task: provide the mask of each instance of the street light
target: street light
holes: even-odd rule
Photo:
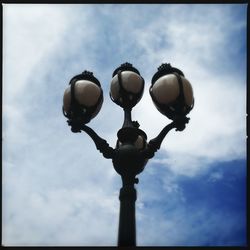
[[[132,108],[139,102],[142,97],[144,89],[144,80],[137,69],[131,63],[124,63],[113,72],[110,89],[110,96],[113,102],[122,107],[124,111],[124,122],[121,129],[117,132],[117,140],[115,148],[110,147],[108,143],[86,124],[97,115],[101,108],[103,101],[103,92],[100,83],[94,76],[92,72],[86,71],[72,78],[69,84],[70,86],[65,90],[63,100],[63,113],[68,119],[67,121],[73,133],[84,131],[92,138],[97,148],[103,155],[106,159],[112,159],[114,168],[121,177],[122,181],[122,186],[119,197],[120,201],[120,209],[118,239],[118,246],[136,246],[136,231],[135,212],[136,190],[133,185],[138,183],[137,175],[142,172],[148,160],[153,157],[155,153],[160,147],[163,140],[169,131],[174,128],[178,131],[184,130],[186,124],[190,121],[186,116],[192,109],[194,105],[194,100],[192,87],[190,83],[184,76],[183,72],[169,64],[162,64],[154,75],[151,84],[149,91],[154,104],[161,113],[173,121],[164,127],[158,136],[147,142],[147,136],[145,132],[139,128],[139,123],[131,119]]]

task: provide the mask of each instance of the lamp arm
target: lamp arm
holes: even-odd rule
[[[106,140],[105,140],[98,135],[95,131],[86,125],[82,125],[81,128],[81,130],[88,134],[94,142],[96,146],[97,149],[102,153],[105,158],[109,159],[113,159],[115,154],[115,149],[114,149],[111,147],[109,145]]]
[[[157,150],[160,149],[161,144],[164,139],[168,133],[168,132],[174,128],[176,128],[176,131],[181,131],[185,129],[185,124],[188,123],[190,118],[188,118],[184,116],[185,117],[178,117],[172,122],[164,127],[158,135],[154,138],[150,140],[148,144],[146,149],[141,152],[143,156],[144,157],[148,159],[152,158]]]
[[[71,131],[74,133],[78,133],[82,131],[86,132],[91,138],[94,142],[96,146],[97,149],[102,153],[105,158],[109,159],[113,159],[115,155],[116,151],[116,150],[109,146],[109,145],[106,140],[105,140],[98,135],[93,129],[84,124],[84,120],[78,119],[80,118],[73,118],[75,119],[69,118],[71,119],[67,120],[68,125],[71,127]],[[67,117],[65,114],[64,115]]]

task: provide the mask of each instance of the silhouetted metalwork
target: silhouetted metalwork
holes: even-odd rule
[[[147,143],[147,135],[143,130],[139,129],[140,125],[137,121],[132,121],[131,114],[133,106],[141,99],[144,87],[144,79],[142,89],[139,93],[135,94],[131,97],[123,87],[121,75],[122,71],[132,71],[139,75],[139,71],[129,63],[125,63],[116,69],[112,76],[118,75],[118,79],[120,87],[121,101],[110,98],[116,103],[124,109],[124,121],[122,127],[117,133],[117,140],[116,147],[113,148],[91,128],[86,125],[91,119],[91,115],[96,107],[103,99],[102,91],[97,104],[93,107],[89,107],[78,104],[75,98],[74,87],[76,80],[85,79],[92,81],[100,87],[99,81],[95,78],[91,72],[85,71],[80,75],[76,76],[70,81],[71,89],[71,108],[69,113],[62,112],[68,119],[68,124],[71,128],[72,132],[79,132],[84,131],[91,137],[95,144],[97,149],[102,153],[105,158],[112,159],[114,168],[121,177],[122,181],[122,186],[119,197],[120,201],[120,210],[118,240],[118,246],[136,246],[136,225],[135,214],[136,190],[134,186],[139,181],[136,176],[142,172],[148,160],[152,158],[157,150],[160,149],[161,144],[167,134],[174,128],[178,131],[184,130],[186,125],[190,120],[185,116],[194,106],[188,107],[184,101],[183,86],[181,76],[185,76],[179,69],[171,67],[171,64],[162,64],[152,79],[152,84],[150,88],[150,93],[153,99],[155,99],[151,92],[151,88],[157,80],[164,75],[169,74],[175,74],[178,80],[180,91],[179,96],[173,105],[175,108],[171,109],[167,105],[159,104],[164,111],[166,116],[173,120],[170,124],[166,125],[158,135]],[[141,146],[139,149],[136,145],[138,138],[141,140]],[[183,106],[186,106],[185,113],[181,112]]]

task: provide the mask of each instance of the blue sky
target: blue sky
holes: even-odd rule
[[[113,169],[111,161],[104,159],[86,134],[72,134],[61,111],[63,93],[71,78],[85,70],[93,71],[101,83],[104,93],[104,101],[100,114],[88,124],[114,147],[116,140],[116,134],[123,122],[122,109],[109,99],[109,87],[113,71],[121,64],[128,61],[138,69],[145,80],[145,89],[143,98],[133,110],[133,119],[138,120],[150,140],[170,121],[156,110],[148,92],[152,77],[161,63],[168,62],[181,69],[192,84],[195,98],[195,106],[189,115],[191,119],[184,132],[171,131],[164,141],[161,148],[139,176],[138,195],[136,207],[137,229],[137,244],[143,246],[246,246],[246,22],[247,4],[169,4],[111,5],[107,4],[75,5],[3,4],[3,11],[3,203],[2,239],[5,246],[49,246],[115,246],[117,242],[120,178]]]

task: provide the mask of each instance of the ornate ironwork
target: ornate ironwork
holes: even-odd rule
[[[148,160],[152,158],[157,150],[159,150],[162,143],[167,134],[173,129],[180,131],[184,130],[186,125],[189,121],[189,118],[180,113],[170,117],[174,120],[170,124],[166,125],[157,136],[146,143],[147,137],[146,133],[143,130],[139,129],[140,125],[137,121],[132,121],[131,115],[132,107],[128,105],[123,106],[124,114],[124,122],[117,134],[118,140],[115,148],[110,147],[107,141],[99,136],[94,130],[86,125],[86,119],[77,109],[81,108],[74,98],[74,86],[76,81],[84,78],[92,81],[101,87],[99,81],[94,77],[92,72],[85,71],[80,75],[78,75],[71,79],[71,103],[72,113],[68,114],[63,110],[64,115],[69,118],[67,122],[73,132],[81,132],[83,131],[89,135],[95,144],[96,148],[102,153],[105,158],[112,159],[114,168],[121,177],[122,179],[122,187],[120,190],[120,214],[119,223],[118,246],[136,246],[135,213],[136,190],[133,185],[139,182],[136,176],[142,172]],[[171,73],[175,74],[178,80],[180,91],[180,93],[178,101],[183,105],[184,101],[183,84],[180,77],[185,75],[179,70],[173,67],[169,64],[162,64],[158,69],[157,73],[152,78],[152,87],[156,80],[160,78],[162,75]],[[130,70],[138,74],[140,72],[129,63],[123,64],[114,71],[113,76],[118,74],[119,82],[121,91],[125,91],[122,86],[121,72],[124,70]],[[135,146],[135,142],[140,135],[145,141],[143,146],[140,150]]]
[[[113,78],[118,72],[119,71],[131,71],[138,74],[139,76],[140,74],[140,72],[134,67],[132,67],[134,66],[130,63],[127,62],[122,64],[117,68],[115,69],[112,75]]]

